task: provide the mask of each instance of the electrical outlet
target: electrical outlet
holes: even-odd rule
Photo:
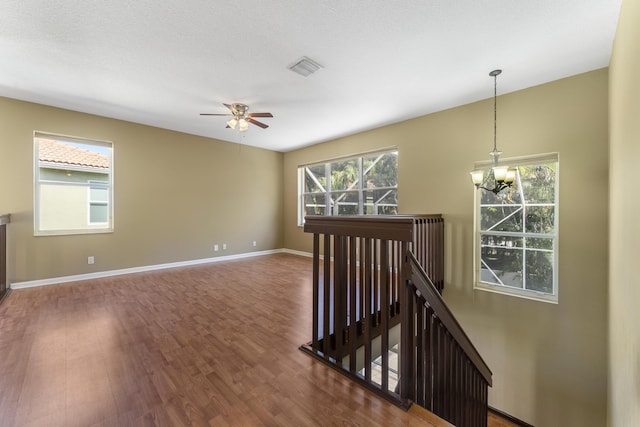
[[[218,251],[219,250],[219,246],[220,245],[216,244],[214,246],[214,251]]]
[[[89,265],[94,264],[95,258],[94,260],[94,256],[89,256],[87,260],[87,262]]]
[[[252,246],[255,247],[257,246],[257,242],[255,240],[252,242]]]
[[[223,243],[222,249],[225,250],[227,249],[227,244],[225,243]]]

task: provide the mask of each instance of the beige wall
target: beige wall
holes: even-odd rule
[[[558,151],[560,158],[559,257],[559,305],[544,303],[473,290],[472,277],[473,188],[468,173],[476,160],[486,160],[492,147],[493,99],[483,101],[288,153],[284,157],[285,247],[310,252],[310,239],[296,224],[296,169],[299,164],[391,146],[399,148],[399,203],[401,213],[443,213],[446,221],[446,277],[445,298],[494,372],[494,386],[490,391],[490,404],[536,426],[602,426],[606,422],[608,209],[608,71],[603,69],[498,97],[498,145],[506,157]],[[487,94],[491,94],[491,80],[487,75]]]
[[[612,427],[638,425],[640,418],[640,282],[636,267],[640,257],[640,192],[636,183],[640,157],[640,5],[637,0],[623,0],[610,68],[610,238],[609,313],[609,410],[608,425]]]
[[[45,106],[0,98],[0,181],[3,187],[0,199],[0,213],[12,213],[12,222],[8,228],[8,279],[10,283],[221,256],[282,247],[282,177],[283,155],[279,153]],[[110,234],[33,237],[33,134],[34,130],[110,141],[114,142],[114,205],[115,232]],[[214,243],[229,245],[226,251],[213,252]],[[95,265],[87,265],[87,256],[95,256]],[[257,240],[257,247],[252,247],[252,240]]]

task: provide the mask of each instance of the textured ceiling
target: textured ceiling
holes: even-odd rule
[[[351,0],[255,0],[233,1],[195,0],[166,1],[148,0],[91,0],[77,1],[41,0],[2,0],[0,7],[0,95],[280,151],[289,150],[491,97],[494,83],[487,73],[496,67],[505,70],[497,80],[500,94],[608,66],[621,0]],[[200,112],[227,113],[222,103],[243,102],[254,112],[270,111],[275,117],[260,120],[271,126],[265,130],[253,126],[243,134],[225,127],[225,118],[199,116]],[[325,67],[307,78],[286,69],[302,56],[308,56]]]

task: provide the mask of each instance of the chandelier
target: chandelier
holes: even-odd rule
[[[493,166],[485,178],[485,170],[475,170],[470,172],[472,181],[476,188],[492,192],[497,194],[504,189],[511,187],[516,177],[516,169],[505,166],[499,166],[499,158],[502,152],[497,149],[496,141],[497,121],[497,77],[503,70],[497,69],[490,72],[489,75],[494,78],[494,139],[493,150],[489,153],[492,158],[492,162]]]

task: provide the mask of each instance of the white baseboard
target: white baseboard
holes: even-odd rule
[[[281,252],[290,254],[295,255],[307,257],[313,257],[313,254],[309,252],[306,252],[289,249],[284,248],[280,250]]]
[[[224,256],[169,263],[144,266],[105,271],[99,272],[37,280],[30,281],[16,282],[10,284],[10,289],[19,289],[65,283],[86,280],[115,276],[134,273],[190,266],[232,260],[261,256],[279,253],[287,253],[300,256],[311,257],[311,253],[282,248],[278,249],[253,252]]]

